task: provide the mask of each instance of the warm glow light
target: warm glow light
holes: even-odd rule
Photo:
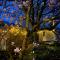
[[[18,34],[19,33],[19,29],[15,27],[13,27],[9,30],[11,33],[15,33]]]
[[[0,29],[0,33],[4,30]]]
[[[27,34],[27,32],[24,28],[21,32],[22,35],[26,36]]]
[[[23,28],[24,29],[17,27],[13,27],[9,30],[12,34],[16,35],[19,34],[21,36],[26,36],[27,34],[27,30]]]
[[[39,41],[55,41],[56,39],[56,37],[54,33],[53,32],[54,30],[51,31],[47,30],[40,30],[42,31],[38,31],[37,33],[39,36]],[[45,33],[46,34],[43,33],[44,31]]]

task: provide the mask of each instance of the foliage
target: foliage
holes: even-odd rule
[[[11,56],[14,56],[16,58],[18,56],[19,59],[19,56],[21,60],[30,60],[28,59],[32,60],[34,58],[37,60],[46,60],[44,59],[48,60],[46,59],[52,60],[59,59],[60,55],[60,49],[59,45],[60,45],[59,43],[56,43],[52,42],[54,43],[50,45],[48,41],[48,44],[45,44],[45,42],[41,42],[37,41],[38,39],[37,31],[40,30],[47,30],[45,29],[50,30],[54,30],[53,33],[57,35],[55,31],[57,31],[55,29],[58,24],[60,24],[60,19],[59,21],[60,17],[60,2],[56,0],[31,0],[27,1],[22,1],[21,5],[22,3],[22,9],[24,10],[26,21],[26,28],[19,27],[18,25],[14,26],[9,26],[9,29],[5,31],[3,31],[4,34],[3,34],[2,38],[0,36],[1,40],[3,38],[2,47],[6,47],[5,45],[7,44],[7,49],[10,53],[12,51],[9,51],[9,49],[11,46],[10,47],[11,43],[11,42],[15,42],[15,46],[21,48],[21,50],[18,55],[13,55]],[[35,45],[33,45],[37,43],[39,43],[39,46]],[[29,23],[31,26],[30,30],[31,29],[30,31],[29,29]],[[6,6],[6,2],[5,0],[5,4],[4,9]],[[51,9],[49,11],[45,11],[48,9]],[[45,24],[48,23],[49,23],[49,26]],[[44,33],[43,31],[43,38],[45,34]],[[5,40],[5,37],[7,37],[7,40]],[[32,41],[33,42],[30,41],[31,39]],[[6,42],[8,43],[4,43],[5,42]],[[57,5],[56,3],[57,1]],[[50,14],[50,18],[49,16]],[[22,22],[21,20],[20,22]],[[2,35],[2,31],[1,33]],[[4,54],[6,54],[5,52]],[[47,26],[49,27],[46,27]]]

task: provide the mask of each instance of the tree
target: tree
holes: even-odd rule
[[[60,7],[59,9],[60,5],[60,2],[56,1],[58,0],[40,0],[42,1],[38,0],[29,0],[30,5],[27,4],[29,6],[24,5],[24,9],[24,10],[26,13],[25,14],[29,17],[26,17],[27,22],[26,20],[27,23],[29,23],[26,25],[31,24],[32,28],[31,27],[32,30],[30,31],[34,33],[31,34],[35,35],[34,32],[38,31],[36,30],[46,29],[51,30],[55,29],[58,24],[60,23],[60,21],[59,18],[60,20]],[[46,23],[50,23],[50,27],[46,27]],[[44,11],[46,10],[46,9],[48,10],[49,8],[51,10],[45,13]],[[49,13],[50,15],[51,17],[48,16]],[[43,26],[41,27],[41,24],[43,24]],[[27,10],[25,10],[26,9],[27,7]],[[45,16],[47,17],[42,17]],[[42,28],[43,27],[44,25],[44,28]],[[25,3],[26,4],[26,0]],[[35,15],[36,12],[36,16]],[[35,20],[36,17],[36,21]],[[57,20],[58,20],[59,20],[58,22]],[[56,2],[57,2],[57,3],[56,4]],[[36,11],[35,12],[35,10],[36,10]],[[28,13],[28,11],[29,11],[29,12]],[[50,14],[50,13],[51,13],[52,14]],[[48,8],[48,9],[47,9],[47,8]]]

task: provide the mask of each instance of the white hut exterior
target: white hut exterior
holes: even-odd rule
[[[45,41],[56,41],[56,35],[52,32],[54,31],[45,30],[41,30],[37,32],[37,33],[39,37],[39,42],[43,41],[47,42]]]

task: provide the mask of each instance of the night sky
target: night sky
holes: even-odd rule
[[[6,7],[4,9],[4,4],[2,0],[0,0],[0,20],[4,21],[2,22],[9,24],[7,25],[14,24],[17,22],[19,22],[19,16],[20,16],[24,17],[25,15],[23,10],[20,6],[20,9],[18,6],[19,4],[13,1],[7,1],[6,3]],[[46,8],[44,10],[42,14],[41,20],[39,21],[42,21],[47,18],[51,18],[58,14],[58,8],[59,10],[58,1],[56,0],[53,1],[55,2],[52,1],[54,4],[55,5],[53,9],[50,8],[49,5],[50,0],[47,0],[46,4]],[[37,9],[37,5],[36,2],[38,1],[38,3],[40,7],[40,9],[41,9],[43,2],[42,1],[44,0],[37,0],[33,0],[34,7],[34,11],[35,15],[34,13],[34,19],[36,19],[37,13],[36,14]],[[49,28],[51,24],[52,23],[49,22],[45,23],[45,27]],[[25,27],[26,23],[26,21],[24,20],[22,20],[22,26]],[[56,27],[56,29],[60,29],[60,25],[59,23]],[[44,28],[43,22],[40,26],[42,28]],[[56,20],[60,20],[60,19],[56,19]],[[53,11],[52,12],[52,10],[53,10]],[[29,23],[29,25],[30,25],[30,24]]]

